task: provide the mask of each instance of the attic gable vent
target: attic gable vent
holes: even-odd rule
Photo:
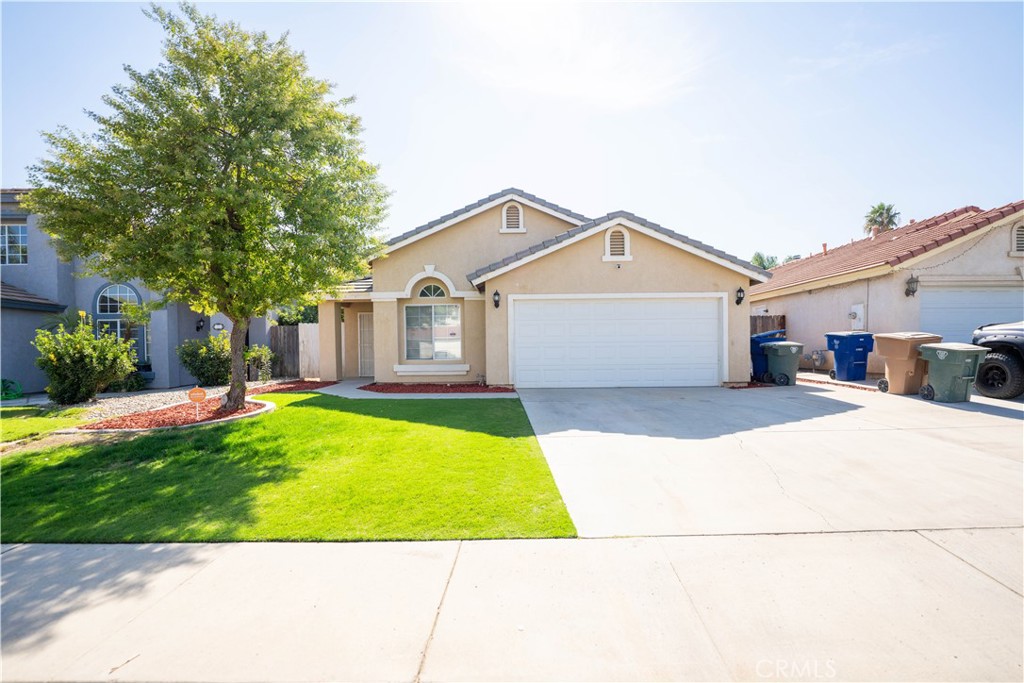
[[[625,247],[625,238],[624,233],[620,230],[613,230],[609,237],[609,247],[608,252],[609,256],[625,256],[626,252]]]
[[[605,253],[603,259],[605,261],[628,261],[633,260],[630,251],[629,234],[625,229],[616,227],[609,230],[605,233]]]
[[[521,233],[526,231],[523,222],[522,208],[517,202],[508,202],[503,208],[501,232],[514,232]]]
[[[1013,248],[1015,253],[1024,253],[1024,226],[1019,226],[1014,229],[1014,241]]]

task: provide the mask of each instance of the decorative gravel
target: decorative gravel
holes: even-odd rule
[[[372,391],[377,393],[408,394],[432,394],[455,393],[513,393],[514,389],[506,387],[477,384],[441,384],[435,383],[413,384],[381,383],[373,383],[359,387],[360,390]]]
[[[86,430],[129,429],[146,429],[195,424],[247,414],[262,409],[262,404],[247,401],[241,409],[234,411],[226,411],[221,408],[221,397],[226,391],[227,387],[221,387],[222,391],[198,404],[199,410],[196,410],[196,404],[189,402],[146,411],[138,411],[109,418],[79,427]],[[274,392],[312,391],[335,383],[298,380],[267,383],[248,383],[246,396]],[[179,399],[182,392],[178,389]]]
[[[154,410],[189,401],[186,394],[191,387],[182,387],[139,392],[102,395],[88,402],[66,407],[85,408],[84,418],[90,420],[111,418],[134,413]],[[252,394],[256,390],[269,391],[284,383],[294,383],[294,380],[278,379],[270,382],[247,382],[247,394]],[[208,397],[218,397],[228,392],[228,386],[205,387]]]

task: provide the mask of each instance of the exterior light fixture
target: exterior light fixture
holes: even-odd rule
[[[919,280],[916,276],[912,275],[906,281],[905,296],[910,297],[915,295],[918,290],[919,284]]]
[[[738,306],[744,301],[745,297],[745,290],[741,287],[737,289],[736,294],[735,304]]]
[[[224,324],[222,323],[215,323],[213,326],[213,330],[218,332],[224,330]]]
[[[500,302],[501,296],[499,291],[495,290],[492,296],[493,304],[496,309],[500,307]]]
[[[203,330],[205,326],[206,322],[206,321],[203,317],[199,317],[196,323],[196,331],[198,332]]]

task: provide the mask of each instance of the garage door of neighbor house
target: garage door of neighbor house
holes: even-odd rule
[[[942,335],[945,341],[970,343],[975,328],[988,323],[1020,321],[1024,315],[1024,290],[1019,286],[995,288],[935,288],[922,286],[919,291],[920,300],[920,330]]]
[[[717,386],[722,379],[722,299],[696,298],[588,298],[584,299],[525,299],[513,301],[511,352],[513,383],[520,388],[594,387]]]

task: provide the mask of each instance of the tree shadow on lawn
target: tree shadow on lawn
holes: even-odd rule
[[[66,446],[9,456],[3,460],[0,505],[4,521],[0,536],[3,543],[44,542],[137,542],[230,539],[234,531],[255,521],[254,489],[265,484],[279,482],[296,475],[297,470],[288,462],[283,434],[261,428],[257,419],[182,430],[169,430],[121,442]]]
[[[460,399],[454,400],[422,399],[351,399],[322,394],[307,395],[286,405],[291,409],[318,409],[335,413],[340,417],[345,413],[394,421],[428,425],[463,431],[480,433],[501,438],[514,438],[533,437],[535,434],[521,402],[517,399],[487,400]]]
[[[59,622],[83,609],[101,608],[108,601],[130,600],[153,589],[163,574],[170,574],[167,589],[177,585],[212,559],[211,546],[180,544],[116,545],[41,545],[7,548],[0,559],[2,570],[0,579],[3,652],[8,655],[37,649],[53,639]],[[125,621],[129,617],[120,609],[107,624],[94,623],[89,630],[97,639]]]

